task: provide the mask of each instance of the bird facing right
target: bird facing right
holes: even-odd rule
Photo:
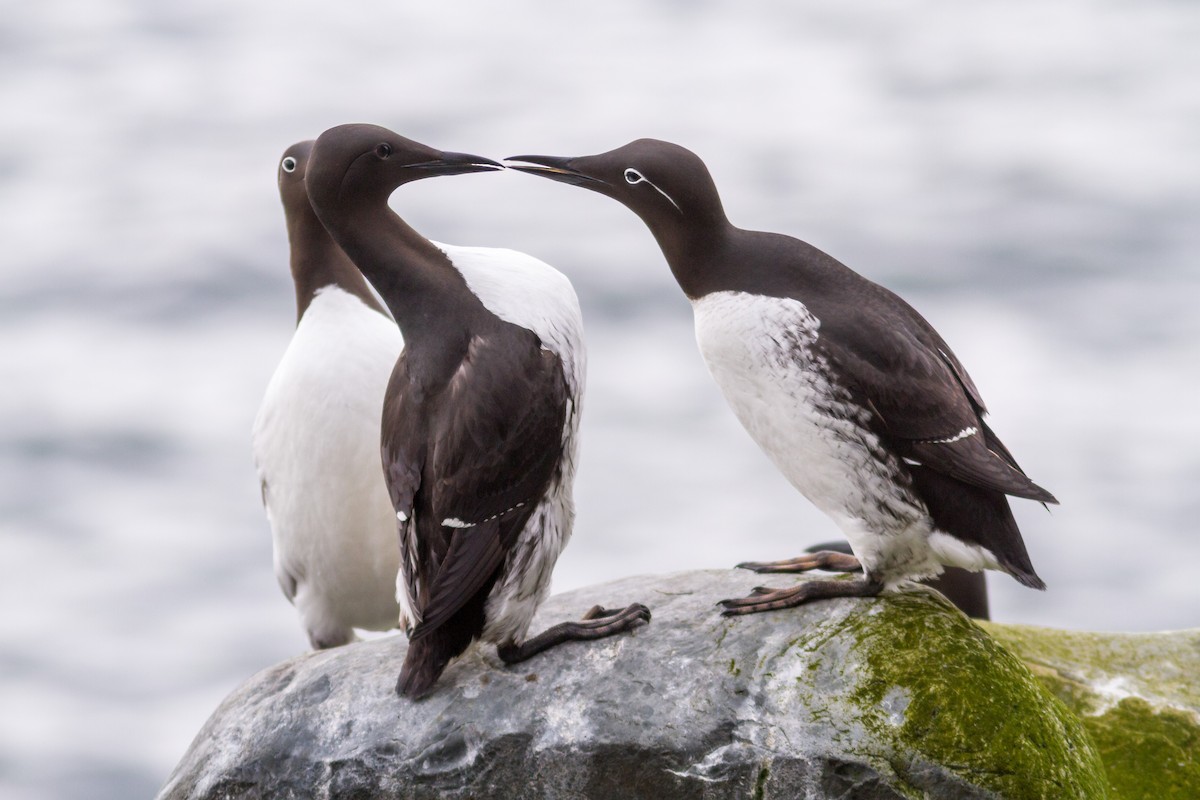
[[[333,127],[318,138],[305,179],[312,207],[327,230],[379,292],[403,333],[406,348],[393,370],[384,399],[380,433],[384,475],[394,508],[401,553],[398,600],[412,628],[396,691],[415,699],[430,693],[447,664],[477,638],[495,643],[500,658],[511,665],[567,641],[594,640],[630,630],[649,622],[650,611],[638,602],[619,609],[592,608],[582,620],[561,623],[533,637],[527,635],[535,610],[548,593],[553,566],[571,533],[574,511],[572,493],[584,365],[582,322],[576,294],[565,276],[536,259],[512,250],[442,246],[424,238],[392,211],[387,200],[399,186],[432,176],[498,170],[501,165],[478,156],[439,151],[372,124]]]
[[[947,565],[1004,571],[1026,586],[1044,588],[1032,565],[1007,500],[1007,494],[1053,504],[1056,498],[1029,479],[983,419],[987,410],[978,389],[940,334],[904,300],[809,244],[785,235],[740,229],[729,222],[709,170],[698,156],[681,146],[643,138],[607,153],[578,157],[530,155],[509,158],[511,168],[596,191],[624,203],[647,224],[693,309],[697,340],[705,362],[741,423],[789,481],[842,529],[855,555],[819,552],[786,561],[738,565],[761,572],[798,572],[816,569],[864,572],[862,579],[813,580],[779,590],[757,589],[748,597],[723,601],[727,616],[790,607],[818,598],[873,595],[906,581],[936,575]]]

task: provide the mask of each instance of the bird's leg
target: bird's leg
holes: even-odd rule
[[[845,580],[809,580],[795,586],[779,589],[757,587],[746,598],[722,600],[719,604],[724,607],[722,616],[733,616],[794,607],[814,600],[841,597],[874,597],[883,589],[883,583],[867,577],[861,579]]]
[[[567,641],[595,640],[633,629],[649,622],[652,615],[647,607],[638,602],[621,609],[606,609],[598,605],[586,612],[579,622],[566,622],[553,626],[542,633],[519,644],[508,642],[497,646],[498,655],[507,664],[514,664],[525,660],[545,650]]]
[[[863,570],[857,557],[849,554],[827,550],[822,550],[791,559],[771,562],[745,562],[738,564],[737,568],[747,569],[760,573],[798,573],[817,569],[838,572],[858,572]]]

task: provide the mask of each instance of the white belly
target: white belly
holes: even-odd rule
[[[897,462],[867,427],[866,413],[853,404],[826,377],[826,365],[815,346],[819,336],[819,323],[800,301],[734,292],[717,292],[693,301],[697,341],[705,362],[739,421],[782,473],[806,497],[838,524],[867,570],[881,579],[902,572],[906,578],[938,573],[941,567],[927,542],[930,531],[928,515],[919,499],[897,488],[892,478]]]
[[[268,387],[254,427],[253,448],[273,537],[276,573],[285,592],[296,605],[313,642],[337,643],[352,635],[351,628],[385,630],[398,626],[400,614],[395,595],[399,556],[395,516],[387,492],[379,456],[382,404],[388,379],[403,345],[397,326],[352,295],[332,286],[320,291],[306,311]]]

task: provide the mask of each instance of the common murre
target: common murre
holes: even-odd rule
[[[567,279],[545,264],[515,251],[441,246],[422,237],[388,207],[388,198],[398,186],[424,177],[501,169],[498,163],[472,155],[440,152],[372,125],[342,125],[321,134],[314,148],[306,180],[312,204],[325,226],[383,298],[405,337],[405,351],[394,368],[384,403],[382,430],[383,466],[400,533],[400,605],[411,622],[409,649],[396,687],[400,694],[418,698],[430,691],[448,662],[478,637],[495,644],[503,661],[514,663],[564,641],[601,638],[647,623],[650,611],[638,603],[616,611],[595,607],[581,621],[561,623],[530,639],[525,636],[535,610],[547,592],[554,563],[571,532],[578,424],[584,377],[584,354],[579,304]]]
[[[278,182],[285,213],[297,307],[297,328],[268,385],[253,427],[253,452],[273,541],[275,575],[285,595],[297,608],[312,648],[320,649],[344,644],[355,639],[354,628],[383,631],[403,625],[395,592],[400,553],[396,544],[395,521],[378,456],[383,393],[403,343],[396,325],[371,292],[360,272],[327,233],[310,206],[304,180],[312,140],[288,147],[278,165]]]
[[[514,156],[508,160],[514,169],[591,189],[622,202],[647,224],[693,309],[698,343],[706,363],[741,423],[792,484],[840,526],[856,557],[822,551],[787,561],[738,565],[758,571],[863,570],[862,579],[808,581],[780,590],[757,589],[749,597],[724,601],[726,615],[790,607],[821,597],[876,595],[886,587],[938,574],[944,565],[1005,571],[1025,585],[1042,590],[1005,495],[1056,503],[1051,493],[1031,482],[983,419],[986,407],[971,378],[939,334],[908,303],[812,246],[789,236],[739,229],[728,221],[713,180],[699,156],[675,144],[644,138],[607,153],[584,157]]]

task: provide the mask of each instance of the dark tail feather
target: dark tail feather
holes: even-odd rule
[[[1036,574],[1005,494],[959,481],[928,468],[917,466],[911,468],[914,489],[925,502],[938,529],[965,542],[981,546],[992,553],[1001,567],[1022,584],[1037,589],[1045,589],[1045,584]]]
[[[414,699],[420,699],[431,691],[450,660],[462,653],[481,632],[484,625],[484,608],[491,586],[490,582],[473,597],[453,616],[443,624],[417,639],[410,639],[408,649],[396,687],[398,694]]]
[[[451,659],[463,651],[468,643],[469,639],[460,646],[447,635],[448,631],[442,629],[410,642],[397,684],[397,694],[414,699],[419,699],[430,692]]]

